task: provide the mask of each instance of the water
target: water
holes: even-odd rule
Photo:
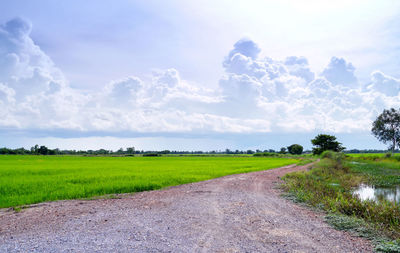
[[[363,165],[367,163],[363,163],[355,161],[352,161],[349,163],[359,165]]]
[[[390,187],[391,188],[385,187],[377,187],[364,184],[361,184],[353,193],[353,194],[358,196],[362,201],[367,200],[371,200],[379,202],[381,200],[385,199],[395,203],[400,203],[400,186]]]

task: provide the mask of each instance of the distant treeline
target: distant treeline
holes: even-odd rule
[[[0,155],[132,155],[155,156],[168,154],[185,155],[198,154],[196,155],[219,154],[246,154],[269,153],[282,153],[282,151],[276,151],[272,149],[264,150],[234,150],[226,149],[222,151],[221,150],[207,151],[174,151],[167,150],[157,151],[153,151],[135,150],[134,146],[125,149],[121,148],[116,151],[103,149],[93,150],[70,150],[50,149],[45,146],[36,145],[28,149],[22,148],[12,149],[4,147],[5,148],[0,148]],[[389,152],[386,150],[370,150],[372,149],[364,150],[353,149],[344,151],[346,153],[384,153]],[[312,153],[308,150],[302,153]],[[399,150],[394,151],[399,153]]]
[[[247,151],[239,150],[232,150],[228,149],[221,151],[222,150],[206,151],[181,151],[171,150],[153,151],[135,150],[134,146],[125,149],[121,148],[116,151],[103,149],[95,150],[62,150],[58,148],[54,149],[49,149],[48,147],[44,146],[35,145],[29,149],[22,148],[12,149],[4,147],[5,148],[0,148],[0,154],[5,155],[15,154],[16,155],[136,155],[134,154],[149,156],[171,154],[188,154],[186,155],[195,154],[199,155],[204,154],[252,154],[264,152],[270,152],[275,153],[275,150],[270,149],[262,151],[263,150],[245,150]]]

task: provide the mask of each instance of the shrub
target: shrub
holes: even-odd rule
[[[336,152],[328,150],[326,151],[325,151],[321,154],[321,158],[328,159],[332,160],[332,167],[336,169],[343,169],[343,162],[345,158],[345,154],[341,152]]]
[[[151,157],[162,156],[160,154],[156,153],[144,153],[143,156],[146,157]]]
[[[252,155],[255,156],[260,156],[273,157],[277,157],[281,155],[277,153],[265,152],[261,152],[263,153],[256,153]]]
[[[303,150],[303,147],[301,145],[297,144],[293,144],[287,147],[289,153],[295,155],[297,154],[298,155],[302,154]]]

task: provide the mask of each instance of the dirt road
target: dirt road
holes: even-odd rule
[[[165,190],[139,193],[132,195],[125,195],[120,199],[105,199],[86,201],[63,201],[41,204],[18,213],[2,210],[0,214],[0,252],[372,252],[370,244],[362,239],[352,237],[345,233],[333,229],[323,222],[320,216],[281,197],[276,185],[278,177],[292,171],[306,169],[303,167],[288,166],[276,169],[245,174],[233,175],[202,182],[173,187]]]

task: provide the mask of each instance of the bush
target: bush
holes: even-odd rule
[[[160,154],[156,153],[144,153],[143,156],[146,157],[151,157],[162,156]]]
[[[303,150],[303,147],[301,145],[297,144],[293,144],[287,147],[289,153],[295,155],[297,154],[298,155],[302,154]]]
[[[260,156],[273,157],[277,157],[281,155],[277,153],[265,152],[261,152],[263,153],[256,153],[252,155],[255,156]]]
[[[332,168],[339,169],[343,169],[343,162],[345,158],[345,154],[341,152],[336,152],[328,150],[326,151],[325,151],[321,154],[321,158],[325,159],[329,159],[332,160]]]

